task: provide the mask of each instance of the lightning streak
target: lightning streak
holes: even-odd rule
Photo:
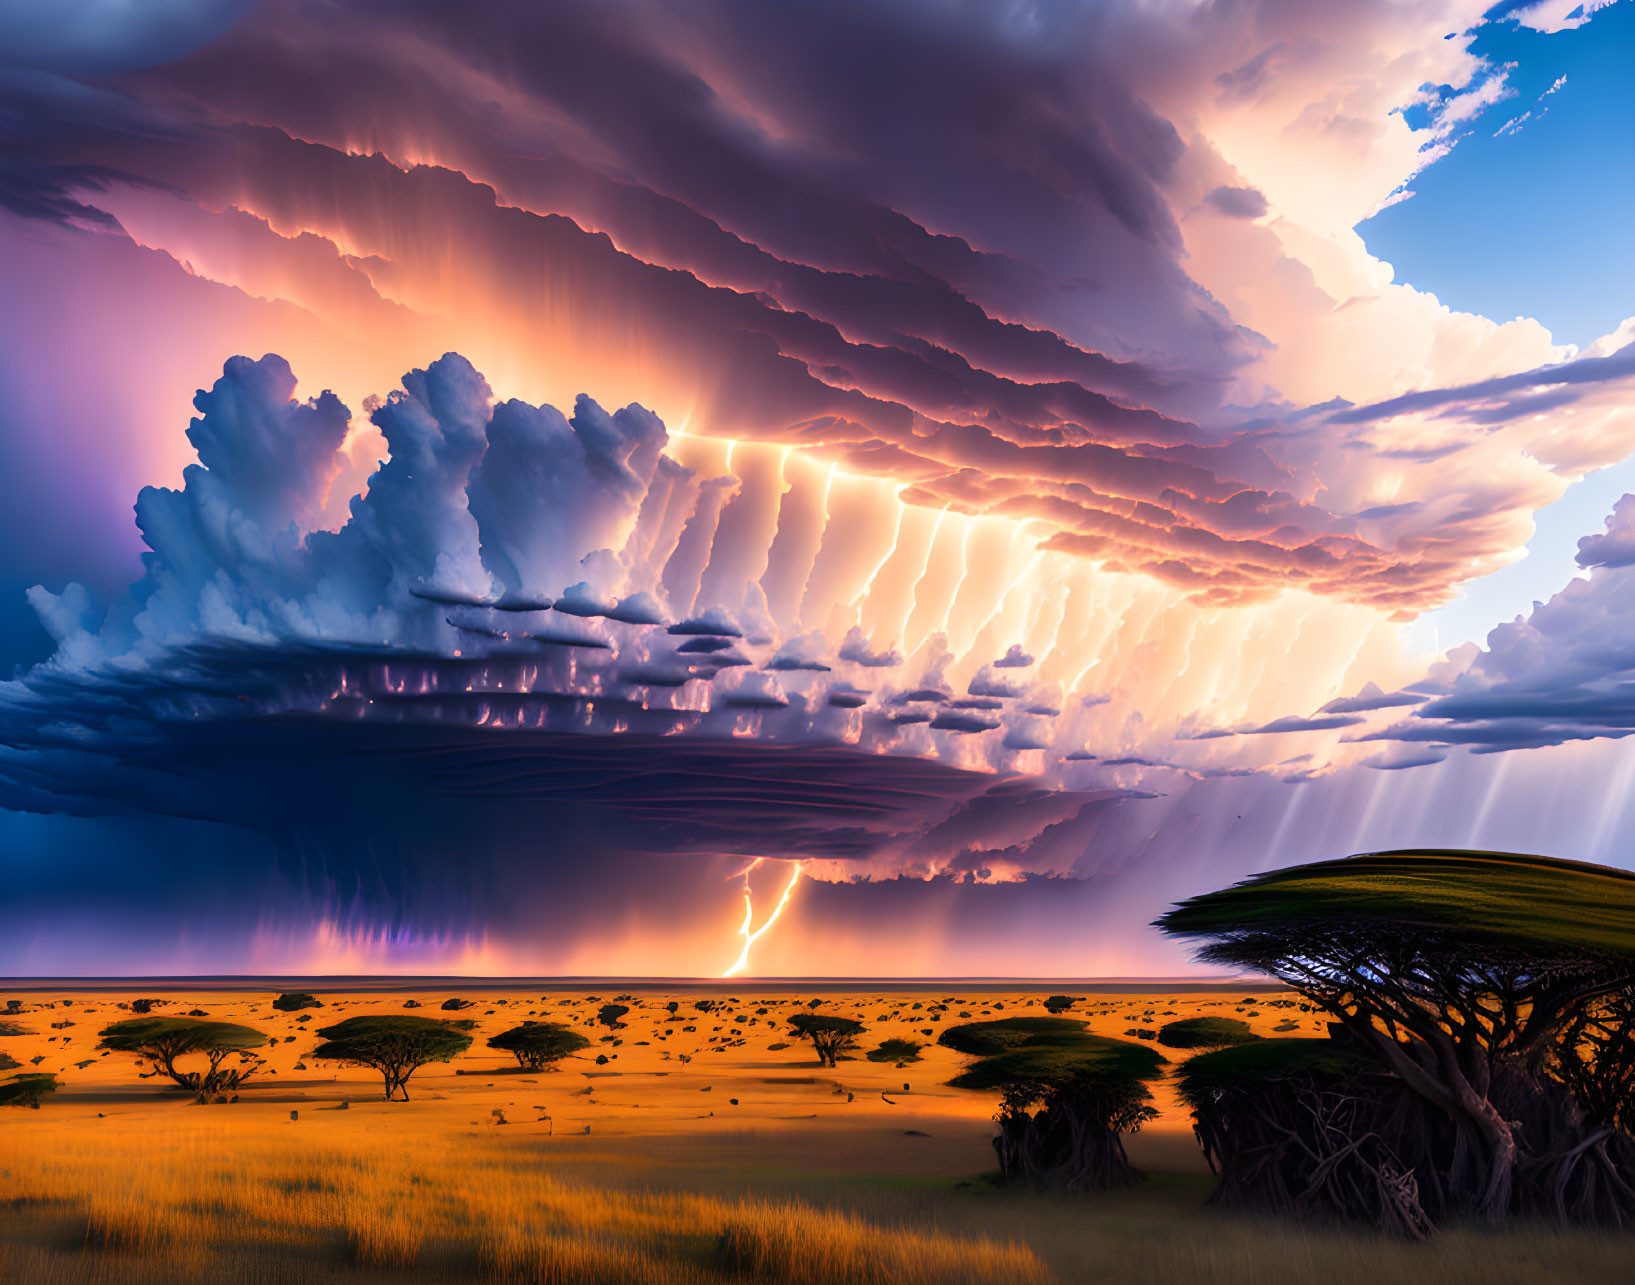
[[[803,863],[795,861],[790,878],[778,901],[760,928],[752,931],[753,907],[749,876],[752,871],[761,864],[763,859],[758,858],[743,872],[745,913],[743,922],[739,931],[744,939],[743,948],[737,960],[722,974],[723,978],[736,976],[747,966],[751,949],[754,945],[772,926],[787,905],[801,876]]]

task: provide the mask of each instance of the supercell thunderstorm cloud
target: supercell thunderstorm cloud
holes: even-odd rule
[[[1635,319],[1569,337],[1525,316],[1499,323],[1398,277],[1356,230],[1492,138],[1522,71],[1483,50],[1496,23],[1551,41],[1549,22],[1472,3],[1013,4],[201,4],[138,11],[82,0],[71,22],[0,18],[0,631],[0,973],[454,971],[573,974],[1098,975],[1187,972],[1187,955],[1142,926],[1173,900],[1271,866],[1399,845],[1491,846],[1630,865],[1635,769],[1635,497],[1583,511],[1537,601],[1458,617],[1467,587],[1549,559],[1535,514],[1614,471],[1635,451]]]

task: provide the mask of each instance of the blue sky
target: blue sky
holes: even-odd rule
[[[1394,264],[1397,279],[1432,292],[1450,307],[1503,320],[1530,315],[1549,327],[1558,341],[1583,345],[1613,329],[1635,311],[1635,254],[1630,239],[1635,183],[1635,4],[1617,2],[1577,29],[1545,35],[1499,17],[1480,28],[1474,48],[1506,72],[1513,93],[1474,121],[1452,152],[1413,180],[1414,194],[1359,226],[1371,253]],[[1628,460],[1574,484],[1559,501],[1541,510],[1526,555],[1501,571],[1465,585],[1451,604],[1420,617],[1410,632],[1414,645],[1439,650],[1484,637],[1494,625],[1529,611],[1535,600],[1547,600],[1579,572],[1575,559],[1579,537],[1598,531],[1619,496],[1635,489],[1635,461]]]
[[[1474,121],[1453,152],[1413,180],[1414,197],[1392,206],[1358,227],[1372,253],[1396,266],[1397,279],[1434,293],[1448,306],[1501,320],[1531,315],[1550,328],[1558,340],[1581,345],[1610,331],[1635,309],[1635,257],[1629,233],[1635,202],[1635,3],[1615,3],[1578,29],[1546,35],[1501,19],[1483,25],[1473,47],[1497,66],[1514,64],[1507,77],[1514,93]],[[1505,125],[1531,109],[1532,117],[1512,131],[1500,133]],[[1564,75],[1567,81],[1554,93],[1545,94]]]

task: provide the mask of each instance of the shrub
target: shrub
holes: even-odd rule
[[[1259,1038],[1246,1023],[1238,1019],[1213,1016],[1205,1016],[1175,1021],[1164,1025],[1157,1032],[1157,1042],[1171,1048],[1184,1049],[1220,1048],[1244,1044]]]
[[[286,1012],[293,1012],[309,1008],[321,1007],[323,1003],[311,994],[299,992],[283,992],[272,1003],[272,1007],[276,1010]]]
[[[922,1043],[898,1038],[891,1038],[883,1041],[879,1046],[865,1054],[866,1058],[873,1062],[882,1062],[897,1063],[918,1061]]]

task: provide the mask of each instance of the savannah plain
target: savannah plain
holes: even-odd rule
[[[1237,1016],[1263,1036],[1321,1034],[1325,1020],[1277,989],[880,983],[858,990],[820,984],[603,985],[588,989],[454,981],[334,987],[300,981],[324,1006],[293,1013],[272,1008],[278,989],[157,982],[117,986],[0,984],[16,1033],[0,1044],[26,1070],[56,1073],[62,1088],[38,1109],[0,1108],[0,1280],[32,1285],[206,1281],[299,1283],[429,1281],[1155,1282],[1159,1285],[1307,1281],[1336,1285],[1635,1281],[1635,1239],[1582,1231],[1453,1229],[1420,1244],[1222,1213],[1206,1204],[1213,1183],[1184,1110],[1165,1081],[1152,1086],[1160,1116],[1127,1142],[1144,1180],[1127,1193],[1045,1198],[992,1184],[995,1094],[947,1087],[968,1059],[935,1043],[944,1027],[987,1017],[1039,1015],[1050,992],[1082,996],[1069,1015],[1114,1038],[1191,1016]],[[165,1000],[154,1012],[244,1023],[274,1038],[265,1066],[230,1103],[203,1105],[126,1054],[97,1052],[97,1030],[129,1016],[136,998]],[[468,1052],[414,1073],[407,1102],[386,1102],[376,1071],[312,1059],[316,1028],[356,1015],[406,1010],[476,1021]],[[485,1041],[529,1019],[571,1024],[592,1043],[550,1071],[529,1072]],[[817,1012],[857,1018],[867,1027],[853,1055],[826,1069],[785,1020],[818,999]],[[888,1038],[923,1043],[917,1061],[871,1061],[866,1054]],[[597,1023],[598,1009],[612,1001],[629,1007],[616,1029]]]

